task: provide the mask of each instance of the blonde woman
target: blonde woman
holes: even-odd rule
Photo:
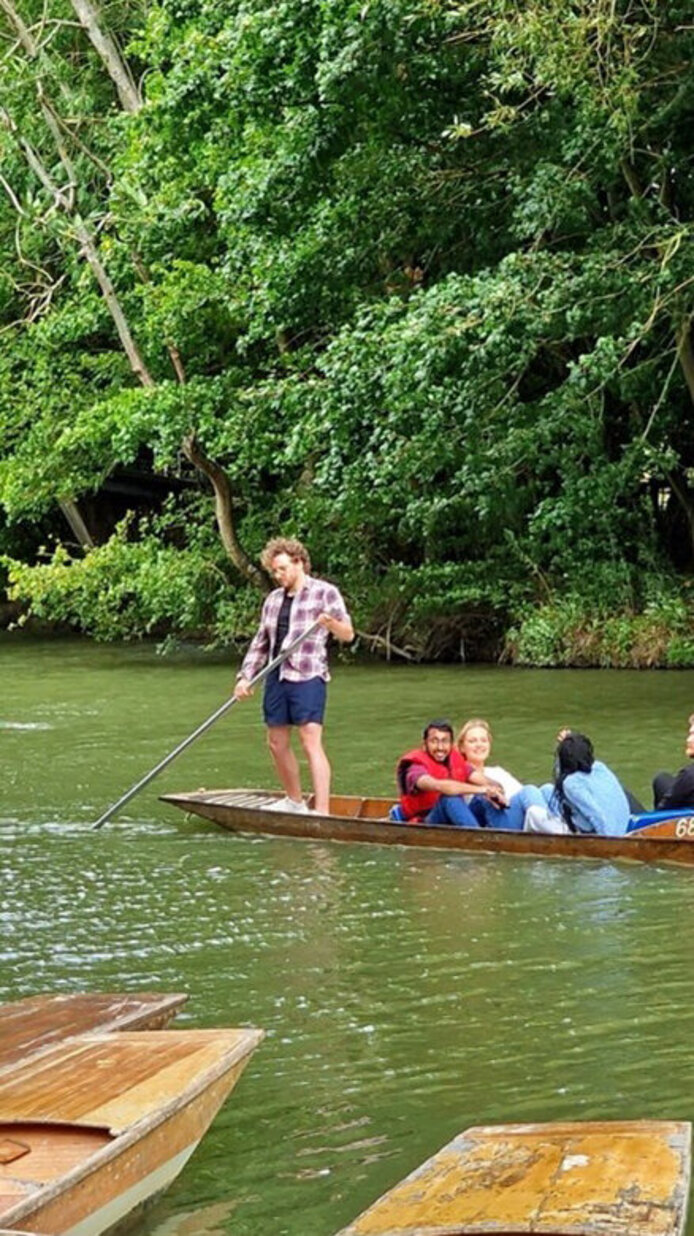
[[[475,771],[481,772],[486,779],[499,785],[503,794],[505,805],[499,806],[477,794],[470,801],[470,806],[482,825],[486,827],[516,831],[523,831],[526,810],[531,806],[539,806],[546,810],[546,801],[538,787],[531,785],[524,785],[502,766],[488,765],[487,761],[491,755],[492,733],[488,722],[479,718],[472,718],[465,723],[458,734],[457,745],[459,752]]]

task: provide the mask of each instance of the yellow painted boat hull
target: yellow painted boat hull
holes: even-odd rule
[[[645,1121],[515,1125],[472,1128],[461,1134],[341,1231],[337,1236],[527,1236],[665,1236],[678,1236],[684,1229],[690,1178],[691,1126],[683,1122]]]

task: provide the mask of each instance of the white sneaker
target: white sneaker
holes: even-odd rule
[[[570,834],[571,830],[562,818],[555,815],[546,808],[536,805],[532,805],[527,808],[524,818],[524,831],[537,834]]]
[[[263,810],[299,814],[308,814],[309,810],[304,800],[297,801],[285,796],[269,804],[263,808]]]

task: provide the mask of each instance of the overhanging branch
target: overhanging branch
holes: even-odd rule
[[[211,481],[215,497],[215,515],[221,539],[228,556],[241,575],[256,587],[266,593],[270,588],[264,573],[259,570],[244,551],[237,537],[234,522],[231,487],[228,476],[224,469],[216,462],[207,457],[197,442],[194,434],[189,434],[183,439],[182,448],[189,461]]]

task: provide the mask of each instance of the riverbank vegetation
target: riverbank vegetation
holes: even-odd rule
[[[318,572],[335,579],[348,597],[366,648],[415,658],[496,657],[527,664],[694,665],[694,175],[694,27],[686,0],[648,6],[640,0],[476,0],[115,0],[97,11],[89,0],[0,0],[0,543],[8,592],[28,612],[109,639],[151,633],[225,641],[249,636],[266,583],[255,565],[264,540],[281,530],[307,541]]]

